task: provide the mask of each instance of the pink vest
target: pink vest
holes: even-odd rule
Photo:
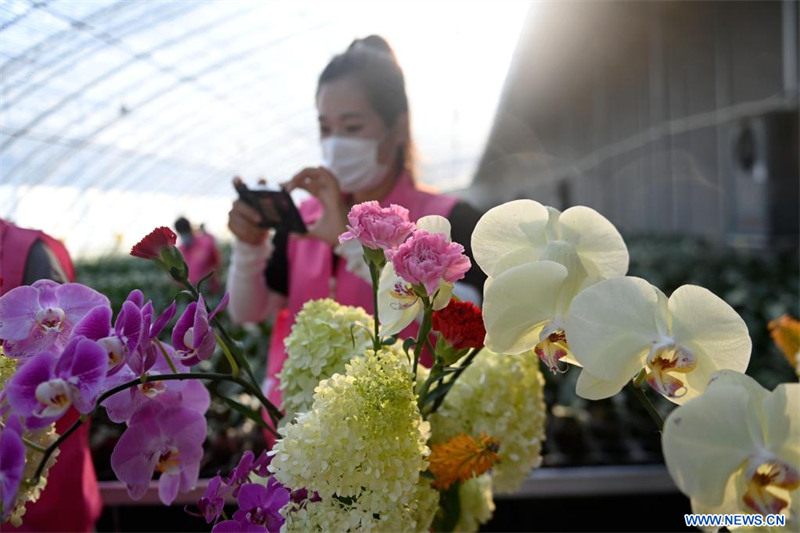
[[[296,315],[308,300],[332,297],[341,304],[362,307],[369,313],[373,313],[372,286],[359,277],[347,271],[341,258],[334,274],[332,247],[320,240],[293,236],[289,238],[288,249],[289,281],[288,290],[288,308],[281,311],[276,318],[272,333],[268,362],[266,386],[268,397],[275,405],[280,405],[281,398],[276,376],[280,371],[285,360],[284,340],[289,334]],[[401,205],[409,210],[409,217],[413,222],[426,215],[448,216],[458,201],[456,197],[423,191],[416,187],[410,175],[404,172],[399,178],[394,188],[380,204],[385,207],[391,204]],[[306,224],[311,224],[321,216],[321,205],[314,197],[301,204],[300,211]],[[416,334],[417,326],[413,324],[400,333],[403,338]]]
[[[89,423],[84,423],[60,448],[58,460],[49,473],[47,487],[38,502],[28,505],[20,528],[14,528],[7,524],[2,527],[12,531],[92,531],[102,511],[102,504],[89,444]],[[0,219],[0,296],[23,283],[25,264],[31,246],[40,238],[54,252],[70,282],[75,280],[73,264],[65,247],[57,240],[40,231],[23,229]],[[63,434],[80,415],[74,408],[56,423],[56,431]]]

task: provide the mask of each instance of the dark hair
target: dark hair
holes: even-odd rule
[[[176,220],[174,224],[176,230],[180,233],[189,233],[191,230],[191,226],[189,221],[185,217],[181,217]]]
[[[363,89],[372,107],[388,127],[394,126],[401,113],[408,113],[409,109],[404,76],[393,51],[385,39],[377,35],[371,35],[364,38],[354,40],[344,53],[334,56],[322,72],[318,81],[317,96],[323,84],[347,77],[351,77],[358,82]],[[409,128],[409,140],[399,147],[395,162],[396,171],[413,170],[413,150]]]

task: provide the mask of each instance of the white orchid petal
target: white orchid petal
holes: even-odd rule
[[[538,260],[546,244],[545,231],[548,219],[548,211],[543,205],[532,200],[516,200],[493,208],[486,212],[477,223],[472,235],[472,248],[475,259],[482,270],[489,276],[496,276],[509,268]]]
[[[555,303],[562,284],[567,276],[567,270],[560,264],[548,261],[521,265],[505,272],[499,276],[487,280],[484,289],[484,299],[483,314],[487,334],[486,347],[495,352],[513,354],[532,349],[539,341],[539,331],[545,321],[553,319],[555,314]]]
[[[613,380],[603,380],[594,376],[584,369],[581,369],[576,385],[576,394],[581,397],[590,400],[598,400],[611,397],[620,392],[627,382],[628,378],[624,378]]]
[[[565,323],[567,342],[574,357],[593,375],[604,380],[630,379],[643,365],[643,359],[653,342],[660,339],[658,322],[665,319],[659,315],[660,291],[643,279],[631,277],[622,277],[605,280],[582,291],[573,299]]]
[[[800,422],[798,418],[800,411],[800,383],[785,383],[779,385],[768,396],[763,403],[763,410],[765,418],[765,434],[766,446],[781,459],[800,468]]]
[[[417,221],[416,225],[418,229],[424,230],[430,233],[437,233],[444,234],[449,240],[451,237],[451,224],[446,218],[436,215],[431,215],[422,217]]]
[[[704,388],[709,389],[719,387],[738,387],[746,389],[746,393],[757,400],[759,405],[763,403],[770,393],[754,379],[747,375],[737,371],[726,369],[718,371],[711,376]]]
[[[668,305],[671,317],[671,337],[679,344],[684,344],[695,352],[699,358],[705,358],[705,375],[698,374],[699,383],[705,382],[715,370],[728,369],[744,372],[748,366],[752,345],[746,324],[730,305],[707,289],[693,285],[684,285],[675,290],[670,297]]]
[[[410,299],[404,303],[392,294],[397,285],[405,286],[409,284],[397,275],[391,262],[387,262],[381,273],[378,291],[378,317],[381,323],[380,332],[381,336],[388,336],[398,333],[412,322],[422,308],[422,302],[418,299]]]
[[[745,421],[750,418],[758,419],[759,415],[744,388],[730,386],[708,388],[702,396],[673,411],[665,421],[662,438],[662,447],[667,468],[678,487],[686,494],[694,498],[700,498],[705,504],[715,506],[722,504],[729,478],[742,468],[748,458],[757,448]]]
[[[423,308],[421,302],[418,302],[409,307],[401,309],[389,308],[381,308],[380,315],[381,326],[380,327],[380,336],[384,337],[394,335],[400,332],[406,327],[413,322]]]
[[[559,216],[559,227],[561,238],[573,243],[584,264],[591,275],[597,274],[599,278],[609,278],[623,276],[627,273],[629,261],[629,255],[623,238],[611,222],[595,210],[584,206],[576,206],[566,210]]]

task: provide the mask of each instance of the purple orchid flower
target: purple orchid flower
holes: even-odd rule
[[[247,450],[242,455],[238,464],[229,474],[227,482],[229,486],[233,487],[233,496],[237,497],[241,487],[245,483],[249,481],[249,477],[251,473],[255,458],[254,454],[251,450]]]
[[[209,322],[228,302],[229,296],[227,292],[222,300],[214,311],[209,315],[207,311],[203,297],[200,295],[197,302],[193,302],[189,304],[183,314],[178,320],[173,330],[172,339],[178,357],[185,366],[192,366],[210,358],[216,345],[215,333]]]
[[[103,404],[110,419],[115,422],[127,422],[141,406],[153,402],[158,402],[166,406],[187,408],[203,414],[208,410],[210,403],[210,395],[203,383],[197,380],[165,381],[160,380],[156,377],[161,374],[170,374],[171,372],[164,358],[159,358],[151,369],[147,372],[148,378],[144,383],[119,392],[106,399]],[[136,378],[140,375],[135,373],[126,365],[114,378],[114,385],[118,385]],[[176,370],[181,373],[189,370],[176,362]],[[168,345],[163,345],[169,356],[174,350]]]
[[[263,477],[269,477],[271,474],[268,468],[271,462],[272,458],[265,449],[255,461],[253,465],[252,471],[258,476]]]
[[[225,503],[225,493],[229,487],[223,481],[220,474],[210,480],[205,492],[198,502],[197,505],[202,517],[209,523],[215,522],[221,516]]]
[[[270,477],[266,486],[253,483],[244,484],[241,488],[237,499],[239,506],[233,517],[235,521],[264,527],[271,533],[278,533],[284,522],[284,518],[279,511],[290,501],[290,492],[275,479]]]
[[[97,342],[107,350],[109,361],[108,375],[112,375],[119,371],[128,358],[137,348],[141,334],[142,324],[142,314],[139,308],[133,302],[125,301],[118,315],[113,328],[111,326],[111,309],[107,307],[95,307],[75,326],[73,335],[82,335]]]
[[[145,304],[141,291],[137,289],[130,293],[126,301],[135,305],[140,311],[142,319],[139,340],[134,355],[128,358],[128,364],[135,373],[139,374],[144,373],[152,367],[159,358],[159,349],[156,345],[156,341],[163,329],[176,313],[177,306],[174,301],[153,322],[155,312],[151,300]]]
[[[127,429],[120,438],[111,455],[111,465],[118,479],[127,484],[128,493],[135,500],[143,496],[155,471],[160,472],[159,487],[159,498],[164,505],[171,505],[179,491],[184,492],[190,490],[197,484],[200,462],[203,456],[203,445],[206,435],[206,418],[199,412],[181,407],[167,407],[157,402],[151,402],[139,409],[131,419]]]
[[[95,401],[104,386],[108,361],[106,351],[97,343],[84,337],[73,337],[60,357],[50,351],[45,351],[27,360],[10,380],[6,388],[8,401],[13,412],[26,418],[25,425],[32,429],[46,426],[60,418],[72,404],[81,413],[89,413],[94,407]]]
[[[27,358],[44,351],[54,349],[58,353],[67,345],[75,325],[90,311],[98,306],[109,307],[109,301],[105,296],[90,288],[76,283],[59,284],[49,280],[39,280],[32,285],[14,288],[0,298],[0,337],[3,341],[3,348],[6,355],[19,358]]]
[[[15,506],[18,490],[24,473],[25,457],[25,448],[21,438],[21,429],[19,419],[13,416],[8,419],[5,427],[0,433],[0,456],[2,460],[0,464],[0,521],[5,521]]]

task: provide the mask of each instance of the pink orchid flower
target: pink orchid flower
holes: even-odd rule
[[[26,361],[10,380],[6,388],[9,405],[14,413],[25,418],[25,425],[32,429],[46,426],[59,419],[73,404],[80,413],[89,413],[94,407],[95,402],[104,385],[108,361],[106,351],[97,343],[84,337],[74,337],[60,356],[50,351],[43,352]]]
[[[8,357],[27,358],[47,350],[62,351],[69,341],[74,327],[88,312],[98,306],[109,307],[109,300],[103,295],[86,286],[75,283],[61,284],[48,280],[39,280],[32,285],[14,288],[0,298],[0,339],[2,339],[4,352]]]
[[[129,495],[134,499],[142,498],[155,471],[161,472],[158,486],[159,500],[169,506],[175,499],[179,491],[184,492],[192,489],[197,482],[207,427],[204,415],[196,411],[182,407],[168,407],[153,401],[137,411],[130,421],[127,429],[120,438],[111,455],[111,465],[118,479],[127,485]]]

